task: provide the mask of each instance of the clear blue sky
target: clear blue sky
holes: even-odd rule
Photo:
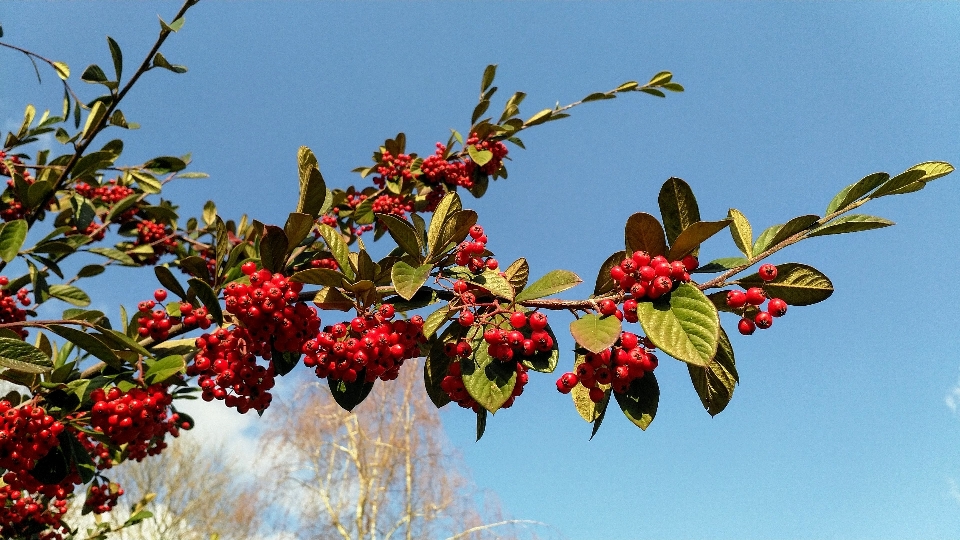
[[[592,283],[601,260],[622,246],[622,224],[633,211],[655,211],[658,185],[671,175],[686,179],[697,193],[704,218],[719,218],[736,206],[760,229],[800,214],[820,213],[837,190],[873,171],[897,172],[925,160],[960,161],[960,3],[463,3],[201,2],[165,49],[168,60],[189,66],[189,74],[150,73],[125,107],[127,118],[145,126],[127,137],[128,162],[163,154],[193,153],[195,166],[213,178],[174,185],[168,194],[192,215],[212,197],[226,216],[248,211],[263,221],[281,222],[296,202],[296,148],[313,147],[330,186],[348,186],[382,139],[405,130],[412,149],[426,153],[453,128],[466,129],[484,64],[499,63],[501,92],[527,91],[526,113],[670,69],[688,91],[662,100],[639,94],[583,107],[567,120],[537,128],[524,137],[528,151],[511,150],[510,179],[493,185],[485,199],[466,203],[477,209],[500,261],[527,256],[535,274],[566,267]],[[734,340],[742,383],[728,409],[713,420],[703,411],[681,363],[663,362],[658,372],[662,395],[657,420],[643,433],[613,411],[594,442],[567,398],[553,390],[553,376],[536,376],[514,408],[493,418],[481,443],[473,443],[474,417],[460,409],[444,412],[444,423],[480,485],[495,490],[512,516],[549,522],[571,539],[956,538],[960,529],[960,419],[946,403],[960,377],[960,287],[957,283],[960,177],[947,177],[912,195],[886,198],[863,209],[898,222],[898,226],[874,232],[816,239],[779,254],[774,262],[803,261],[830,275],[838,291],[824,304],[792,310],[769,331]],[[123,45],[129,72],[155,33],[157,12],[168,18],[178,6],[169,3],[3,2],[0,13],[7,40],[69,62],[77,75],[91,61],[110,66],[104,35],[111,34]],[[4,52],[0,56],[0,120],[8,130],[28,100],[57,108],[59,94],[51,73],[39,89],[28,62]],[[156,286],[149,277],[128,272],[129,290],[118,295],[115,282],[93,287],[111,304],[138,298]],[[733,244],[726,238],[705,245],[704,258],[735,255]]]

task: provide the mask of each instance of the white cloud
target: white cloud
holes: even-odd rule
[[[955,414],[960,414],[960,391],[960,380],[959,380],[945,397],[945,403],[951,410]]]

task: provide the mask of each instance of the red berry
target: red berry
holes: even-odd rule
[[[749,335],[753,334],[756,328],[754,321],[746,318],[742,318],[738,324],[738,328],[739,332],[743,335]]]
[[[455,293],[460,294],[465,293],[468,287],[466,282],[462,280],[458,280],[454,283],[453,288]]]
[[[775,317],[781,317],[786,314],[787,310],[787,304],[784,300],[777,298],[773,298],[769,300],[768,307],[769,313]]]
[[[621,266],[614,266],[610,271],[610,275],[613,280],[617,282],[621,282],[626,276],[626,272],[624,270]]]
[[[579,377],[574,373],[569,372],[564,374],[558,379],[556,383],[558,391],[565,394],[569,393],[579,382]]]
[[[542,330],[546,327],[548,323],[548,319],[546,315],[540,312],[533,312],[529,317],[528,323],[533,331]]]
[[[758,287],[752,287],[746,291],[746,302],[752,305],[758,306],[762,304],[766,299],[766,295],[763,289]]]
[[[154,298],[159,302],[163,302],[167,297],[167,291],[163,289],[157,289],[154,293]]]
[[[498,262],[495,258],[490,258],[486,261],[485,265],[487,269],[492,270],[496,270],[498,267]]]
[[[512,327],[518,329],[522,328],[527,325],[527,319],[526,315],[522,312],[517,311],[510,315],[510,322]]]
[[[772,264],[766,263],[759,267],[758,272],[760,277],[765,281],[771,281],[777,277],[778,270],[776,266]]]
[[[746,303],[746,294],[742,291],[736,290],[732,290],[727,293],[726,302],[727,306],[735,309],[744,306]]]
[[[603,400],[605,393],[604,391],[598,388],[592,388],[589,392],[589,397],[594,403],[598,403]]]
[[[461,326],[468,327],[472,325],[475,321],[475,317],[474,313],[466,309],[461,311],[458,321]]]
[[[631,257],[638,267],[648,266],[651,260],[650,256],[647,252],[643,251],[635,251]]]
[[[637,335],[629,332],[622,332],[620,339],[622,348],[627,350],[634,349],[638,344],[639,340]]]
[[[252,261],[247,261],[241,266],[241,270],[245,275],[250,276],[256,272],[256,263]]]
[[[766,329],[771,327],[773,323],[773,317],[769,312],[761,311],[755,316],[754,321],[757,327],[761,329]]]
[[[382,318],[388,320],[393,318],[395,314],[395,307],[391,304],[384,304],[379,308],[379,313]]]
[[[474,240],[478,239],[484,235],[484,231],[481,225],[475,225],[470,228],[469,233]]]
[[[613,300],[609,299],[603,299],[599,304],[599,310],[601,314],[605,316],[614,315],[617,311],[617,304]]]
[[[699,264],[697,257],[691,255],[687,255],[681,260],[687,272],[691,272],[697,268],[698,268]]]

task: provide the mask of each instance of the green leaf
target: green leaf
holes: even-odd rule
[[[698,206],[692,190],[688,184],[680,178],[671,177],[662,186],[658,198],[658,204],[660,209],[667,240],[672,246],[681,233],[693,224],[701,220]]]
[[[416,230],[410,223],[396,216],[389,214],[378,214],[377,216],[387,228],[390,235],[401,249],[408,254],[416,258],[419,262],[423,262],[422,247],[421,242]]]
[[[460,210],[448,214],[447,218],[442,227],[436,242],[431,248],[428,260],[435,259],[442,255],[446,252],[446,248],[452,243],[455,245],[465,239],[468,234],[471,227],[476,224],[478,217],[476,212],[472,210]]]
[[[28,230],[28,226],[26,221],[22,219],[8,222],[0,226],[0,259],[8,263],[15,259],[21,248],[26,238]]]
[[[108,346],[91,334],[65,326],[57,325],[48,325],[49,329],[81,349],[101,360],[114,369],[120,369],[122,364],[120,358]]]
[[[194,277],[187,280],[190,286],[193,290],[197,297],[206,308],[208,313],[212,316],[214,321],[219,325],[223,325],[223,313],[217,295],[208,283],[198,278]]]
[[[834,289],[830,280],[820,271],[810,266],[799,263],[784,263],[776,266],[778,270],[777,278],[769,282],[764,282],[756,273],[738,280],[737,283],[745,287],[759,286],[763,288],[769,297],[782,298],[788,305],[803,306],[814,304],[824,300],[831,296]]]
[[[721,272],[740,266],[745,265],[750,261],[743,257],[730,257],[726,258],[719,258],[697,268],[693,273],[712,273]]]
[[[593,295],[598,296],[604,294],[613,290],[618,284],[614,281],[610,275],[610,271],[614,266],[618,266],[626,257],[626,251],[618,251],[607,258],[602,264],[599,271]]]
[[[750,224],[746,217],[738,209],[732,208],[728,210],[728,217],[731,221],[730,227],[731,235],[735,244],[740,251],[748,258],[753,257],[753,242],[752,229]]]
[[[78,270],[77,276],[80,278],[92,277],[101,274],[105,271],[105,267],[102,265],[87,265]]]
[[[910,185],[920,181],[925,175],[925,171],[917,169],[908,170],[886,181],[875,191],[871,195],[872,200],[886,195],[897,194],[896,192]]]
[[[690,377],[693,385],[703,405],[710,415],[714,416],[723,411],[732,398],[735,387],[739,380],[736,368],[733,348],[725,331],[721,328],[717,351],[715,356],[710,361],[707,366],[698,366],[687,364]]]
[[[376,217],[373,211],[373,205],[376,197],[370,196],[360,203],[353,211],[353,219],[357,224],[366,225],[374,223]]]
[[[119,81],[122,74],[122,52],[120,47],[114,39],[109,36],[107,36],[108,45],[110,50],[115,70],[116,80]]]
[[[260,257],[264,268],[274,273],[283,271],[289,244],[287,237],[282,228],[268,224],[265,228],[265,233],[260,242]]]
[[[145,192],[149,194],[159,194],[162,190],[162,185],[156,177],[149,173],[141,171],[128,171],[129,175],[135,180],[140,188]]]
[[[603,398],[599,403],[594,403],[589,397],[589,389],[579,384],[572,389],[570,394],[579,415],[586,421],[595,423],[595,427],[594,434],[599,427],[598,421],[602,422],[602,418],[608,403],[610,395],[610,385],[599,385],[606,392]],[[573,371],[576,371],[577,366],[585,361],[585,356],[577,354],[576,357]]]
[[[485,432],[486,425],[487,421],[487,409],[481,409],[475,414],[477,415],[476,426],[476,441],[480,440]]]
[[[625,227],[625,238],[626,252],[645,251],[652,256],[665,255],[667,251],[667,246],[663,228],[654,216],[643,212],[634,214],[628,218]]]
[[[160,284],[183,300],[187,298],[186,292],[171,271],[167,267],[161,266],[155,266],[154,269],[155,274]]]
[[[514,362],[503,363],[494,359],[489,355],[487,342],[481,339],[474,342],[474,358],[466,358],[461,360],[461,371],[465,387],[472,398],[485,409],[494,413],[511,397],[516,381],[517,374]]]
[[[217,216],[217,209],[215,203],[211,200],[209,200],[204,204],[202,216],[203,221],[207,227],[209,227],[214,224]]]
[[[137,266],[137,264],[130,255],[116,249],[112,248],[95,247],[88,250],[92,253],[98,254],[117,261],[128,266]]]
[[[422,332],[425,338],[429,338],[447,321],[451,318],[454,312],[449,309],[448,304],[445,304],[425,318]]]
[[[950,163],[944,162],[933,161],[931,162],[923,162],[912,167],[908,170],[920,170],[924,172],[924,176],[919,180],[925,183],[929,182],[952,173],[955,169]]]
[[[646,372],[642,378],[633,380],[626,393],[613,393],[621,409],[629,420],[643,430],[647,429],[655,417],[658,406],[660,392],[657,380],[653,372]]]
[[[497,66],[496,64],[491,64],[486,67],[483,74],[481,84],[481,93],[485,93],[492,84],[495,78]]]
[[[729,226],[732,220],[726,219],[726,220],[707,222],[694,222],[681,232],[672,245],[667,256],[668,260],[680,260],[685,256],[698,250],[700,245],[705,241],[722,230]]]
[[[571,288],[581,283],[582,279],[576,274],[570,271],[564,270],[554,270],[549,272],[515,296],[517,302],[547,297]]]
[[[459,197],[456,193],[451,191],[444,196],[435,210],[428,229],[427,234],[428,246],[431,252],[437,249],[436,245],[440,236],[445,222],[448,216],[462,209],[462,204]]]
[[[415,268],[408,264],[402,261],[398,261],[393,266],[391,272],[392,281],[397,294],[409,301],[423,285],[429,277],[430,272],[433,268],[433,264],[426,264]]]
[[[472,283],[484,289],[493,295],[500,298],[512,301],[514,298],[514,289],[508,280],[496,271],[484,270],[481,274],[473,276],[470,280]]]
[[[316,285],[320,285],[334,287],[340,287],[344,286],[344,277],[340,272],[329,269],[321,268],[314,268],[301,271],[295,273],[289,277],[289,281]]]
[[[523,290],[527,283],[529,276],[529,265],[525,258],[519,258],[504,270],[504,273],[506,278],[515,291],[519,290]]]
[[[760,253],[765,250],[776,245],[794,235],[808,229],[820,219],[820,216],[814,215],[804,215],[791,219],[780,227],[775,235],[769,240],[769,244],[763,249],[755,249],[755,253]]]
[[[150,170],[155,173],[160,174],[166,174],[183,170],[187,167],[187,163],[182,159],[172,156],[160,156],[150,160],[143,165],[143,168]]]
[[[479,166],[483,166],[490,162],[493,157],[492,151],[486,150],[481,150],[477,149],[474,145],[471,145],[466,148],[471,159]]]
[[[334,258],[337,262],[341,270],[346,277],[353,279],[355,275],[349,257],[349,249],[340,232],[324,224],[317,224],[318,229],[328,246]]]
[[[592,313],[583,316],[570,324],[570,331],[576,342],[591,352],[598,353],[605,349],[610,347],[619,339],[622,328],[621,321],[614,316],[600,316]]]
[[[145,362],[147,369],[144,375],[145,380],[148,384],[163,383],[168,379],[180,373],[184,373],[186,369],[186,364],[183,356],[179,355],[171,355],[152,361]]]
[[[328,383],[333,397],[337,404],[347,411],[351,411],[367,397],[372,389],[374,384],[373,382],[365,382],[364,377],[366,371],[361,371],[357,376],[356,381],[349,383],[345,381],[336,381],[332,379],[328,379]]]
[[[301,146],[298,151],[300,190],[299,199],[296,212],[308,214],[317,219],[323,206],[328,192],[323,178],[320,172],[316,157],[308,147]]]
[[[70,75],[70,70],[69,65],[63,62],[56,61],[53,62],[53,66],[58,76],[64,81],[68,79]],[[66,114],[63,115],[66,116]]]
[[[40,349],[17,339],[0,337],[0,367],[18,372],[32,374],[39,374],[49,372],[52,366],[50,358]]]
[[[107,107],[103,101],[96,101],[92,107],[87,117],[87,119],[82,132],[81,138],[88,139],[92,137],[92,131],[96,128],[106,115]]]
[[[826,214],[831,214],[840,209],[858,200],[872,191],[890,178],[889,174],[882,172],[878,172],[869,175],[841,190],[830,202],[826,210]]]
[[[895,223],[889,220],[875,216],[856,214],[847,214],[839,217],[826,224],[819,227],[812,232],[809,237],[865,231],[894,225]]]
[[[102,340],[109,341],[116,347],[124,348],[135,352],[150,358],[154,356],[152,353],[132,338],[123,333],[110,329],[99,326],[97,327],[101,334]],[[98,320],[91,320],[91,322],[98,322]]]
[[[162,29],[171,32],[178,32],[182,27],[184,23],[184,19],[182,16],[171,22],[173,23],[168,24],[160,17],[160,22]]]
[[[520,362],[529,369],[543,373],[551,373],[556,369],[559,359],[559,343],[551,327],[547,325],[544,330],[551,336],[553,343],[551,350],[542,352],[537,352],[530,356],[523,356],[519,358]]]
[[[666,301],[662,298],[654,302],[640,302],[637,312],[639,320],[646,334],[653,342],[655,346],[676,359],[699,366],[706,366],[716,353],[720,329],[719,316],[712,302],[696,287],[685,282],[672,292]]]
[[[73,286],[60,284],[56,284],[49,287],[49,292],[51,296],[76,306],[83,307],[90,305],[91,301],[89,296],[85,292],[78,288]]]
[[[331,310],[348,311],[354,308],[354,302],[341,293],[339,289],[331,287],[326,287],[317,292],[313,301],[321,310]]]
[[[109,81],[104,71],[97,64],[90,64],[81,75],[81,80],[88,83],[97,84],[102,84]]]
[[[668,71],[662,71],[653,76],[647,84],[647,86],[661,86],[668,83],[672,80],[672,73]]]

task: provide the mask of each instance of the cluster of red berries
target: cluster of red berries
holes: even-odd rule
[[[335,215],[339,215],[341,208],[335,207],[331,209],[332,214],[325,215],[320,220],[322,223],[334,228],[338,228],[338,223]],[[367,225],[350,225],[350,235],[359,236],[366,232],[374,229],[374,225],[371,224]],[[320,235],[319,231],[315,231],[315,236],[319,237]],[[367,197],[362,195],[365,199]]]
[[[36,538],[40,540],[62,540],[69,531],[62,519],[68,508],[66,494],[62,497],[50,497],[38,494],[32,494],[8,485],[2,485],[0,489],[0,535],[4,538],[26,537]]]
[[[410,167],[414,159],[410,155],[401,153],[394,157],[389,151],[384,150],[381,159],[380,163],[377,167],[378,176],[373,179],[374,184],[381,189],[383,189],[387,180],[399,180],[402,184],[414,178]]]
[[[125,198],[135,193],[133,189],[126,186],[118,185],[118,179],[112,179],[105,184],[100,186],[94,187],[85,182],[80,182],[75,185],[75,189],[78,194],[95,202],[109,207],[119,202]],[[134,206],[114,218],[113,221],[117,223],[124,223],[133,219],[138,209]]]
[[[487,175],[495,174],[501,168],[502,162],[508,153],[507,147],[501,141],[481,140],[475,134],[471,134],[471,136],[467,139],[466,144],[468,146],[472,145],[480,151],[490,151],[493,157],[485,164],[481,167],[481,171]],[[472,161],[467,167],[471,169]]]
[[[7,182],[8,188],[11,188],[9,193],[4,193],[0,206],[0,217],[6,221],[11,221],[23,218],[26,214],[26,209],[18,198],[13,190],[15,183],[9,170],[3,162],[5,160],[17,165],[23,165],[18,155],[9,155],[0,150],[0,175],[11,177]],[[23,179],[27,185],[32,185],[35,181],[28,171],[23,170]]]
[[[411,198],[400,194],[394,195],[387,193],[381,193],[374,201],[372,207],[372,211],[376,213],[387,214],[392,214],[405,219],[407,213],[414,210],[413,202]]]
[[[463,381],[460,361],[452,361],[449,366],[447,375],[442,380],[440,384],[441,389],[446,392],[449,398],[463,408],[468,408],[478,413],[482,410],[481,406],[470,396]],[[527,369],[522,363],[516,361],[516,381],[510,397],[501,405],[501,409],[510,408],[515,402],[516,398],[522,394],[524,387],[530,379]]]
[[[618,285],[620,289],[628,293],[637,301],[646,300],[654,300],[670,292],[680,284],[690,282],[690,277],[689,273],[697,268],[698,264],[696,257],[689,255],[678,261],[669,262],[663,255],[652,257],[645,251],[637,251],[610,270],[610,276]]]
[[[765,329],[772,327],[774,317],[781,317],[787,313],[787,303],[779,298],[770,298],[768,302],[764,289],[760,287],[751,287],[745,291],[733,290],[727,292],[726,301],[727,306],[736,310],[741,310],[742,317],[738,325],[738,331],[744,335],[750,335],[754,333],[756,328]],[[762,280],[769,282],[776,278],[778,273],[776,266],[768,263],[760,266],[758,273]],[[762,311],[759,307],[767,301],[767,311]]]
[[[94,220],[89,223],[85,229],[81,231],[76,225],[73,225],[71,230],[64,234],[70,236],[79,235],[89,236],[94,241],[99,241],[104,240],[107,229],[102,223],[98,223]]]
[[[101,388],[95,389],[91,394],[93,405],[91,411],[90,426],[95,430],[102,433],[116,446],[126,445],[126,452],[129,458],[139,461],[150,455],[158,454],[167,447],[164,438],[167,433],[177,438],[181,427],[186,428],[191,427],[180,422],[179,415],[171,411],[172,398],[166,386],[155,384],[146,389],[135,387],[125,392],[116,387],[105,390]]]
[[[58,435],[64,430],[64,425],[46,413],[45,409],[28,403],[18,407],[13,407],[10,401],[0,401],[0,467],[7,471],[2,477],[4,482],[16,489],[25,489],[36,488],[36,482],[29,474],[38,460],[46,456],[51,449],[59,445]]]
[[[488,240],[481,225],[475,225],[469,229],[469,235],[472,241],[466,240],[459,245],[456,251],[455,258],[456,265],[465,266],[475,273],[481,273],[484,269],[495,270],[498,268],[498,261],[491,257],[484,259],[482,256],[486,249],[486,245]]]
[[[86,498],[84,504],[84,510],[97,514],[101,514],[111,511],[115,506],[119,497],[123,495],[124,491],[119,484],[112,482],[94,482],[88,487]]]
[[[249,332],[252,342],[248,345],[254,354],[269,359],[273,351],[298,353],[305,342],[315,336],[321,327],[316,309],[298,300],[298,296],[303,287],[302,283],[288,281],[284,275],[264,269],[258,271],[254,262],[248,261],[241,266],[241,271],[249,277],[249,285],[238,282],[230,283],[224,291],[226,310],[237,317]]]
[[[502,362],[508,362],[523,356],[529,357],[539,353],[551,351],[554,345],[554,340],[546,329],[548,322],[547,316],[541,312],[534,312],[528,318],[525,313],[518,311],[511,314],[509,320],[511,328],[509,330],[496,327],[489,327],[484,330],[483,338],[488,345],[488,354],[493,358]],[[469,310],[465,309],[461,312],[458,322],[464,326],[472,325],[475,317]],[[470,354],[469,350],[460,351],[460,344],[457,344],[457,355],[466,357]]]
[[[138,334],[143,338],[149,337],[156,341],[161,341],[168,338],[170,329],[174,326],[181,323],[188,328],[198,327],[205,330],[210,327],[211,322],[207,317],[208,313],[205,307],[195,307],[186,301],[179,304],[180,317],[172,317],[163,309],[154,309],[158,302],[164,302],[169,294],[163,289],[157,289],[154,293],[155,300],[146,300],[138,303],[138,309],[143,315],[139,320]]]
[[[145,264],[155,264],[164,253],[172,253],[176,251],[177,246],[177,242],[169,227],[163,224],[150,220],[141,220],[136,224],[137,234],[137,238],[134,244],[137,246],[146,245],[151,245],[154,251],[153,255],[136,254],[135,257]]]
[[[252,340],[246,328],[234,327],[229,330],[220,328],[211,333],[200,336],[195,343],[199,349],[192,362],[187,368],[187,376],[198,376],[198,383],[202,392],[200,397],[206,401],[223,400],[228,407],[235,408],[242,414],[252,409],[262,411],[268,407],[272,399],[270,392],[275,383],[275,371],[272,364],[267,368],[257,364],[256,357],[252,350]]]
[[[374,314],[329,326],[302,346],[304,366],[313,369],[318,377],[349,382],[356,381],[362,373],[366,382],[377,380],[395,380],[404,361],[420,355],[419,344],[425,341],[422,332],[424,321],[422,317],[415,316],[408,320],[393,320],[395,313],[393,305],[384,303]]]
[[[24,306],[28,306],[32,303],[27,288],[21,288],[14,296],[11,292],[5,289],[0,289],[0,324],[12,323],[25,321],[27,316],[27,312],[18,306],[18,302]],[[26,328],[10,327],[10,329],[18,333],[24,340],[28,334]],[[9,283],[9,279],[5,276],[0,276],[0,287],[6,287]]]
[[[653,354],[654,346],[646,337],[642,339],[630,332],[622,332],[617,344],[598,353],[585,354],[584,361],[577,366],[575,372],[564,373],[556,382],[557,388],[561,393],[569,393],[578,383],[588,389],[590,399],[597,404],[603,399],[604,391],[600,385],[611,385],[614,392],[623,393],[627,391],[634,380],[642,378],[646,373],[654,371],[658,365],[658,358]]]
[[[309,262],[310,268],[324,268],[334,270],[338,270],[339,266],[335,259],[331,258],[322,258],[318,259],[314,259]]]
[[[427,183],[435,186],[443,184],[450,186],[459,186],[468,189],[472,188],[474,183],[471,173],[472,169],[465,161],[457,160],[447,160],[444,156],[447,150],[447,145],[437,142],[435,154],[425,158],[421,165],[422,179]]]

